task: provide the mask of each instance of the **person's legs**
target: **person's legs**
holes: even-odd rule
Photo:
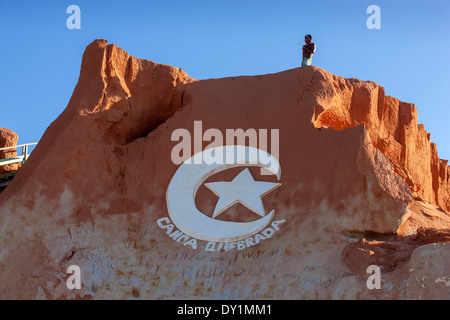
[[[310,66],[312,63],[312,59],[310,58],[304,58],[302,61],[302,67],[305,66]]]

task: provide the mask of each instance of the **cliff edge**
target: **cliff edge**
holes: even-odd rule
[[[192,79],[181,69],[133,57],[107,40],[96,40],[86,48],[77,85],[66,109],[48,128],[37,146],[14,180],[0,195],[0,298],[45,299],[161,299],[166,298],[261,299],[448,299],[450,214],[450,168],[447,160],[441,160],[423,125],[417,123],[416,106],[386,95],[384,88],[373,82],[342,78],[312,65],[273,74],[202,80]],[[242,141],[251,143],[250,133],[257,132],[258,148],[277,156],[276,175],[265,175],[254,165],[234,163],[213,167],[199,181],[194,181],[196,171],[174,161],[173,152],[179,148],[182,136],[193,138],[184,144],[193,154],[182,154],[182,160],[215,146],[242,144],[235,140],[219,143],[218,138],[238,129],[247,134]],[[256,210],[240,198],[215,217],[213,213],[221,195],[207,186],[214,182],[229,186],[243,179],[244,171],[249,183],[263,182],[277,187],[259,195],[264,210]],[[82,270],[82,287],[78,290],[68,290],[66,268],[77,264]],[[366,269],[370,264],[380,267],[382,280],[380,289],[368,289]],[[172,198],[194,206],[180,206],[177,212],[169,210]],[[219,229],[205,230],[195,222],[196,218]],[[236,240],[223,241],[234,227]],[[241,193],[257,190],[244,187]],[[183,169],[190,174],[180,179]],[[168,191],[173,184],[174,196]]]

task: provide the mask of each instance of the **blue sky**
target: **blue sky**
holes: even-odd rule
[[[305,33],[311,33],[317,46],[314,64],[336,75],[374,81],[386,88],[387,94],[416,105],[419,115],[419,122],[424,124],[433,142],[437,143],[440,157],[450,160],[450,35],[450,0],[419,0],[317,0],[311,1],[295,0],[217,0],[199,1],[193,0],[151,1],[82,0],[24,1],[0,0],[0,33],[1,37],[0,64],[0,127],[9,128],[19,134],[19,143],[38,141],[48,126],[66,107],[78,79],[82,54],[86,46],[95,39],[102,38],[119,46],[134,56],[183,68],[192,78],[201,79],[272,73],[298,67],[300,63],[300,51]],[[366,27],[367,7],[374,4],[381,8],[381,30],[370,30]],[[81,8],[81,30],[70,30],[66,27],[67,7],[73,4]]]

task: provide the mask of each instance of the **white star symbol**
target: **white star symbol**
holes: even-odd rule
[[[263,217],[265,216],[265,209],[261,198],[281,185],[281,183],[276,183],[259,181],[255,181],[247,167],[246,169],[241,172],[230,182],[218,182],[204,183],[209,189],[219,197],[219,199],[216,205],[212,218],[216,217],[230,207],[237,203],[241,203],[249,209]]]

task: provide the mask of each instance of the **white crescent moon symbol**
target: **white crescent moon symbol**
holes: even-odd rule
[[[209,177],[221,171],[231,168],[242,166],[259,166],[267,169],[276,175],[279,181],[281,174],[281,170],[279,162],[274,156],[263,150],[245,146],[230,145],[217,147],[205,150],[184,161],[175,173],[167,189],[166,198],[169,216],[175,225],[184,233],[194,238],[207,241],[224,242],[235,242],[246,238],[264,229],[270,222],[274,215],[274,210],[261,219],[249,222],[234,222],[217,220],[206,216],[198,210],[195,204],[195,196],[202,183]],[[215,156],[222,155],[224,160],[220,163],[206,164],[214,151]],[[263,157],[271,160],[266,163],[259,160]],[[195,164],[194,159],[202,159],[200,164]]]

